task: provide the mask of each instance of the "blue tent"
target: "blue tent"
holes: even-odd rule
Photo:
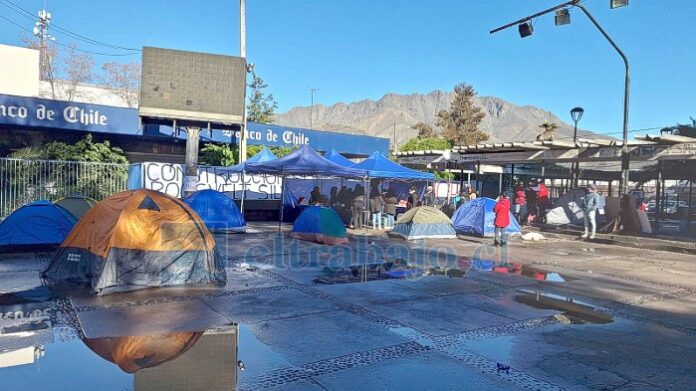
[[[457,233],[470,234],[474,234],[485,237],[492,237],[494,234],[494,223],[495,215],[493,211],[496,201],[485,197],[481,197],[466,203],[458,208],[452,217],[452,222]],[[510,224],[505,231],[509,234],[521,233],[521,229],[518,223],[510,212]]]
[[[48,201],[43,200],[28,204],[16,210],[0,223],[0,247],[31,246],[52,246],[61,244],[78,221],[72,214],[65,209]]]
[[[232,172],[240,172],[245,171],[247,164],[251,163],[264,162],[273,160],[278,159],[268,148],[264,146],[260,152],[249,158],[245,162],[226,168]]]
[[[225,194],[211,189],[205,190],[197,191],[185,198],[184,201],[197,213],[208,229],[212,232],[246,232],[246,222],[232,198]]]
[[[347,231],[340,217],[333,209],[324,207],[315,206],[311,206],[305,208],[293,224],[292,237],[324,244],[334,245],[348,243]]]
[[[368,173],[364,170],[346,167],[333,162],[321,156],[308,145],[302,145],[295,151],[283,157],[271,161],[251,163],[246,164],[246,172],[256,174],[292,175],[315,176],[320,175],[338,177],[364,178]]]
[[[352,166],[354,168],[368,170],[370,178],[408,179],[417,180],[434,180],[434,174],[414,170],[400,165],[392,161],[382,154],[376,151],[367,159]]]
[[[356,164],[342,155],[334,149],[333,149],[328,153],[327,153],[325,157],[329,160],[346,167],[351,167]]]

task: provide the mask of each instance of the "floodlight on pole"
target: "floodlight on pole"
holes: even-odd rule
[[[521,38],[525,38],[532,35],[533,33],[533,27],[530,21],[525,23],[523,23],[519,24],[518,28],[519,34]]]
[[[610,8],[613,9],[623,7],[628,5],[629,1],[627,0],[610,0]]]
[[[630,168],[630,157],[628,153],[628,123],[629,103],[630,81],[630,71],[628,59],[625,55],[608,34],[599,24],[584,6],[579,2],[582,0],[571,0],[518,20],[490,30],[491,34],[507,29],[516,25],[520,26],[520,35],[522,31],[521,25],[527,23],[533,19],[551,12],[572,6],[579,8],[600,32],[620,56],[625,66],[624,92],[623,113],[623,136],[621,152],[621,184],[620,188],[621,194],[626,195],[628,192],[628,187]],[[628,0],[610,0],[610,4],[611,8],[615,8],[628,5]]]
[[[559,26],[566,25],[571,23],[570,14],[569,10],[567,9],[561,9],[556,11],[554,20],[555,22],[555,26]]]

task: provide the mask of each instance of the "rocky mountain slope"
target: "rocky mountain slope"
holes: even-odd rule
[[[409,127],[420,121],[434,125],[435,113],[442,109],[448,108],[455,93],[436,90],[427,94],[412,94],[408,95],[388,94],[376,101],[366,100],[350,103],[337,103],[330,106],[314,105],[313,128],[377,136],[393,139],[395,125],[397,142],[401,145],[418,133]],[[562,120],[552,113],[533,106],[518,106],[497,97],[477,97],[477,102],[485,111],[486,115],[481,125],[482,129],[489,133],[491,142],[512,141],[533,141],[542,130],[539,125],[546,121],[556,123],[559,127],[556,131],[556,139],[572,140],[573,127]],[[310,107],[296,107],[286,112],[277,114],[273,122],[287,126],[310,127]],[[590,136],[590,132],[580,130],[579,135]]]

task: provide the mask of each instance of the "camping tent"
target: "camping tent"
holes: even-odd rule
[[[197,343],[204,333],[200,332],[182,332],[158,335],[135,336],[96,338],[83,338],[83,342],[93,351],[103,358],[118,365],[120,369],[127,373],[134,373],[144,368],[155,367],[177,358],[186,352]]]
[[[118,193],[100,202],[86,213],[63,243],[44,274],[48,279],[87,283],[99,294],[155,287],[190,284],[222,283],[226,281],[225,266],[217,251],[213,238],[199,217],[182,201],[156,191],[142,189]]]
[[[363,178],[368,174],[365,170],[347,167],[341,165],[333,162],[321,156],[308,145],[302,145],[298,149],[287,155],[277,159],[265,162],[248,163],[245,168],[247,173],[258,174],[297,175],[302,176],[323,176],[340,177]]]
[[[232,198],[225,194],[211,189],[194,192],[183,201],[195,211],[211,232],[246,232],[246,222],[239,209],[234,202]]]
[[[91,198],[84,196],[67,196],[55,201],[55,205],[56,204],[64,208],[79,220],[85,213],[95,205],[96,205],[97,201]]]
[[[584,226],[584,214],[582,210],[583,201],[582,200],[586,193],[584,189],[576,188],[578,189],[572,189],[557,199],[554,203],[553,208],[547,211],[546,220],[547,224],[559,225],[570,224]],[[600,196],[598,208],[602,210],[605,206],[605,197]],[[602,219],[603,213],[597,216],[599,222],[603,221]]]
[[[354,165],[356,163],[346,158],[341,154],[334,149],[333,148],[330,152],[325,155],[326,158],[331,161],[346,167],[350,167]]]
[[[324,207],[315,206],[311,206],[305,208],[293,224],[292,237],[324,244],[334,245],[348,243],[347,233],[342,221],[338,214],[333,209]]]
[[[0,248],[10,248],[44,246],[55,246],[60,245],[76,224],[77,220],[72,214],[63,208],[48,201],[43,200],[28,204],[16,210],[0,223]]]
[[[425,206],[415,208],[411,209],[402,215],[396,222],[393,229],[390,234],[398,235],[408,240],[430,238],[456,238],[456,233],[448,217],[442,212],[432,207]]]
[[[462,205],[457,209],[452,217],[452,222],[457,233],[468,234],[474,234],[485,237],[490,237],[494,235],[494,226],[495,214],[493,211],[496,201],[492,199],[484,197],[479,197]],[[507,234],[514,234],[521,233],[521,228],[510,211],[510,224],[506,229]]]
[[[434,174],[415,170],[402,166],[392,161],[378,151],[376,151],[368,158],[352,166],[351,168],[368,170],[369,176],[373,178],[403,179],[406,180],[426,180],[430,181],[434,180]]]

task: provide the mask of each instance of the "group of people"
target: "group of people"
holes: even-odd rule
[[[544,183],[537,180],[532,180],[526,187],[523,182],[516,185],[513,192],[512,211],[515,218],[520,224],[536,222],[545,222],[546,217],[546,212],[550,206],[549,190]]]
[[[352,188],[345,186],[339,188],[335,186],[331,188],[328,198],[322,194],[319,186],[315,186],[310,194],[309,205],[320,205],[334,208],[347,226],[357,229],[361,229],[370,222],[365,220],[369,212],[373,227],[378,228],[384,227],[388,228],[393,227],[395,220],[397,205],[399,201],[394,189],[390,187],[385,191],[380,191],[378,184],[373,184],[367,197],[363,186],[359,184]]]

